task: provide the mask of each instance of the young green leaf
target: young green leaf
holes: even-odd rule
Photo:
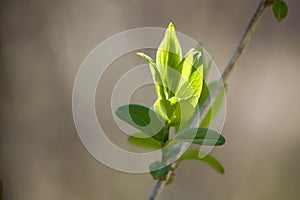
[[[186,54],[180,63],[178,69],[181,73],[182,77],[183,78],[187,80],[188,80],[192,73],[200,67],[203,63],[202,54],[201,52],[196,50],[192,48]]]
[[[161,148],[162,147],[162,143],[150,137],[147,134],[140,132],[138,133],[133,134],[128,137],[128,142],[134,146],[146,149],[155,150],[157,150]]]
[[[170,169],[170,166],[166,166],[160,162],[157,162],[150,164],[149,168],[150,172],[150,173],[154,179],[165,179]]]
[[[155,112],[159,114],[163,119],[167,121],[168,126],[174,126],[178,125],[182,122],[189,120],[193,114],[194,110],[194,108],[188,100],[180,100],[177,97],[173,97],[169,99],[160,99],[155,102],[154,107]]]
[[[203,81],[203,65],[201,52],[199,52],[193,49],[191,49],[185,56],[183,60],[181,62],[179,66],[179,70],[181,71],[181,77],[178,88],[175,94],[178,98],[185,99],[189,99],[191,104],[195,107],[201,94]]]
[[[175,69],[177,68],[180,61],[181,61],[182,53],[180,44],[176,35],[174,24],[170,23],[165,33],[165,35],[158,49],[157,54],[156,61],[158,65],[163,66],[167,66],[171,67]]]
[[[174,138],[176,140],[180,140],[184,142],[188,142],[200,145],[211,146],[219,146],[225,144],[225,137],[220,134],[212,130],[204,128],[192,128],[187,130],[179,132]]]
[[[177,115],[179,114],[175,112],[178,110],[179,104],[179,99],[175,97],[173,97],[169,99],[159,99],[155,102],[154,107],[155,112],[160,115],[163,119],[167,121],[168,124],[176,124],[180,122],[180,115]]]
[[[219,112],[223,102],[225,98],[224,97],[226,93],[226,88],[227,90],[226,84],[223,86],[225,86],[217,97],[215,101],[209,110],[204,119],[200,124],[199,127],[204,128],[208,128],[212,120],[218,113]],[[203,85],[202,92],[200,97],[198,103],[199,108],[201,108],[208,97],[209,99],[210,97],[210,90],[212,90],[216,83],[216,81],[214,81],[207,86],[207,85],[204,81]]]
[[[282,0],[273,0],[273,4],[272,9],[274,15],[278,21],[280,21],[286,17],[288,13],[288,7],[286,3]]]
[[[175,179],[173,175],[171,176],[170,177],[168,180],[167,179],[166,186],[172,185],[170,184],[173,184]]]
[[[201,108],[208,97],[210,97],[209,87],[208,86],[204,80],[203,82],[202,91],[200,97],[198,101],[198,105],[200,109]]]
[[[158,117],[155,112],[148,108],[144,106],[135,104],[128,104],[130,105],[125,105],[118,108],[115,113],[121,119],[149,136],[163,143],[166,138],[165,139],[164,130],[164,124]]]
[[[202,44],[200,43],[198,43],[198,44],[195,49],[197,49],[195,50],[201,52],[202,57],[203,69],[203,74],[204,80],[207,80],[208,76],[210,72],[211,68],[213,61],[212,63],[212,58],[208,57],[210,59],[208,60],[210,61],[206,62],[205,52]]]
[[[217,159],[212,156],[208,154],[206,154],[206,156],[202,158],[199,157],[203,157],[198,155],[203,154],[204,154],[203,152],[196,150],[187,150],[180,158],[180,162],[184,161],[185,160],[192,160],[205,162],[207,164],[217,171],[222,174],[224,173],[224,169],[222,165]]]
[[[173,24],[171,23],[170,23],[165,33],[165,35],[157,51],[156,57],[156,61],[160,74],[163,83],[165,88],[165,92],[167,92],[168,96],[167,98],[174,96],[175,89],[178,82],[174,76],[178,70],[178,66],[181,60],[182,56],[182,54],[180,44],[176,35],[175,29]]]
[[[152,72],[152,76],[155,83],[156,91],[158,99],[165,99],[166,97],[164,93],[164,89],[162,81],[157,67],[155,62],[147,55],[143,53],[137,53],[137,55],[138,55],[144,59],[149,63],[151,74]]]

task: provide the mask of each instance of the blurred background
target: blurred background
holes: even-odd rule
[[[76,74],[83,60],[96,45],[112,35],[128,29],[147,26],[166,27],[171,20],[178,30],[203,43],[221,70],[224,68],[258,2],[233,0],[221,1],[213,0],[167,0],[163,1],[113,0],[53,0],[1,1],[0,13],[1,73],[1,91],[0,178],[4,183],[4,200],[47,200],[60,199],[65,200],[134,199],[147,199],[154,183],[149,174],[129,174],[116,171],[105,166],[93,158],[83,146],[76,132],[72,116],[72,89]],[[299,63],[300,41],[300,2],[295,0],[286,0],[289,7],[289,13],[286,19],[279,23],[275,20],[269,8],[265,13],[250,43],[230,77],[227,98],[227,114],[223,133],[228,141],[223,147],[215,148],[212,154],[222,162],[226,173],[222,176],[201,162],[184,162],[178,169],[175,183],[163,192],[161,200],[184,199],[235,200],[270,199],[274,200],[289,199],[294,200],[299,199],[300,190],[300,102],[300,68]],[[113,85],[106,83],[105,79],[114,81],[131,67],[144,63],[141,59],[130,55],[113,63],[104,80],[100,81],[97,92],[97,110],[100,123],[105,125],[111,140],[121,145],[126,144],[126,137],[116,126],[111,117],[111,113],[105,111],[110,103],[110,93]],[[154,87],[143,87],[133,95],[132,101],[151,105],[155,99]]]

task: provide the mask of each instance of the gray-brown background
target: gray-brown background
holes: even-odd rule
[[[60,0],[1,1],[0,35],[1,45],[1,117],[0,150],[0,177],[4,182],[4,200],[47,200],[60,199],[64,200],[135,199],[146,199],[154,182],[148,174],[136,175],[117,172],[99,163],[86,151],[79,139],[73,123],[71,105],[72,88],[76,73],[82,61],[92,48],[103,40],[116,33],[132,28],[147,26],[165,27],[171,20],[178,30],[203,43],[221,69],[225,65],[258,1],[176,0],[161,1],[115,0]],[[278,24],[268,9],[254,35],[253,39],[240,60],[229,82],[227,116],[223,133],[227,139],[226,145],[212,152],[224,164],[226,171],[225,175],[220,175],[202,163],[184,163],[177,172],[175,184],[164,191],[161,199],[224,199],[228,200],[277,199],[299,199],[300,191],[300,132],[300,102],[300,78],[299,54],[300,50],[299,1],[287,0],[290,9],[288,17]],[[123,145],[126,137],[116,133],[117,128],[105,110],[110,103],[108,94],[112,86],[106,83],[100,82],[99,88],[104,90],[97,93],[97,109],[99,118],[106,126],[112,140]],[[146,87],[135,95],[136,101],[150,104],[154,97],[153,88]],[[114,64],[116,71],[124,66],[123,71],[134,62],[144,63],[133,56]],[[110,76],[107,80],[115,78]]]

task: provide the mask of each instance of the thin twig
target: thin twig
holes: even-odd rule
[[[273,1],[271,0],[260,0],[259,4],[256,9],[249,22],[240,40],[231,57],[231,58],[226,66],[225,70],[223,71],[221,79],[217,82],[211,93],[210,98],[207,98],[200,110],[200,119],[199,117],[200,123],[204,118],[207,114],[212,105],[221,91],[223,87],[224,82],[226,82],[231,72],[240,56],[250,41],[258,23],[259,23],[263,13],[268,6],[272,5]],[[160,193],[163,189],[167,180],[170,178],[172,172],[170,172],[165,180],[157,180],[150,195],[149,200],[156,200],[159,196]],[[173,165],[177,165],[176,161]],[[182,148],[184,147],[182,144]]]
[[[157,181],[156,181],[152,191],[148,200],[155,200],[159,195],[160,191],[162,191],[165,185],[163,182],[163,180],[159,180]]]
[[[200,123],[204,119],[208,112],[211,106],[214,102],[216,98],[217,98],[228,78],[237,61],[248,44],[261,18],[263,13],[268,6],[272,5],[272,1],[268,0],[261,0],[250,20],[240,40],[231,57],[231,58],[226,66],[225,70],[223,71],[221,79],[217,82],[210,95],[210,98],[207,98],[203,105],[200,109]]]

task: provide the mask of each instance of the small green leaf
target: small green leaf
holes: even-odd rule
[[[222,165],[217,159],[210,155],[197,150],[188,150],[181,156],[180,161],[180,162],[186,160],[192,160],[205,162],[207,164],[217,171],[222,174],[224,173],[224,169]],[[205,154],[206,156],[202,158],[201,154]]]
[[[208,97],[210,97],[209,87],[208,86],[204,80],[203,82],[202,91],[200,97],[198,101],[198,105],[200,109],[201,108]]]
[[[273,13],[277,20],[280,21],[286,17],[288,13],[288,7],[286,3],[282,0],[275,0],[273,1],[273,5],[272,7]]]
[[[165,179],[170,169],[170,166],[166,166],[160,162],[157,162],[150,164],[149,168],[150,172],[150,173],[154,179]]]
[[[195,107],[196,106],[201,93],[203,81],[203,65],[202,56],[201,52],[191,49],[185,56],[181,62],[179,66],[179,70],[181,71],[181,77],[175,96],[181,99],[189,99],[190,103]]]
[[[195,49],[200,52],[201,52],[202,57],[203,69],[203,74],[204,80],[207,80],[209,74],[211,69],[212,63],[213,63],[211,58],[209,56],[209,60],[207,64],[205,57],[205,53],[203,45],[200,43],[199,42]]]
[[[167,180],[166,185],[167,186],[168,186],[174,183],[175,178],[173,177],[175,176],[169,176],[171,177]]]
[[[207,114],[203,120],[200,125],[201,128],[208,128],[211,122],[219,112],[223,102],[225,98],[226,90],[227,86],[225,84],[224,86],[213,104],[209,110]],[[202,93],[201,96],[199,100],[199,106],[202,106],[206,99],[209,95],[209,91],[212,90],[216,83],[217,82],[212,82],[214,83],[209,84],[207,88],[204,87],[203,91],[203,95]]]
[[[177,68],[182,56],[181,47],[177,37],[176,34],[174,24],[170,23],[165,33],[165,35],[158,49],[157,54],[156,61],[158,65],[163,66],[167,66],[171,67],[175,69]]]
[[[180,44],[176,35],[175,29],[173,24],[171,23],[170,23],[165,33],[165,35],[157,51],[156,57],[156,61],[161,78],[165,88],[165,92],[168,94],[167,98],[174,96],[175,89],[178,83],[178,82],[174,76],[178,70],[178,66],[181,60],[182,56],[182,54]]]
[[[138,55],[146,60],[149,64],[153,79],[155,83],[156,91],[158,99],[164,99],[166,98],[164,93],[164,89],[162,81],[157,67],[155,62],[147,55],[143,53],[137,53],[137,55]]]
[[[158,141],[150,137],[147,134],[141,132],[133,134],[128,137],[128,142],[134,146],[135,146],[146,149],[155,150],[160,149],[162,147],[161,142]]]
[[[202,56],[201,52],[196,50],[192,48],[186,54],[180,63],[178,69],[181,73],[182,78],[183,78],[186,80],[188,80],[192,73],[200,67],[203,63]]]
[[[170,98],[172,99],[159,99],[155,102],[154,107],[155,112],[160,115],[163,119],[167,121],[168,124],[175,124],[180,122],[180,115],[179,117],[177,113],[175,113],[179,104],[179,99],[175,97]]]
[[[192,128],[187,130],[179,132],[174,138],[176,140],[180,140],[186,142],[188,142],[200,145],[213,146],[219,146],[225,144],[225,137],[220,134],[212,130],[204,128]]]
[[[182,122],[186,121],[192,117],[194,111],[194,107],[192,106],[188,100],[180,100],[176,97],[173,97],[169,99],[160,99],[155,102],[154,107],[155,112],[159,114],[163,119],[167,121],[168,125],[173,126],[179,125]]]
[[[130,105],[125,105],[118,108],[115,113],[121,119],[149,136],[161,142],[164,142],[165,138],[164,131],[164,124],[158,117],[155,112],[148,108],[144,106],[135,104],[128,104]]]

